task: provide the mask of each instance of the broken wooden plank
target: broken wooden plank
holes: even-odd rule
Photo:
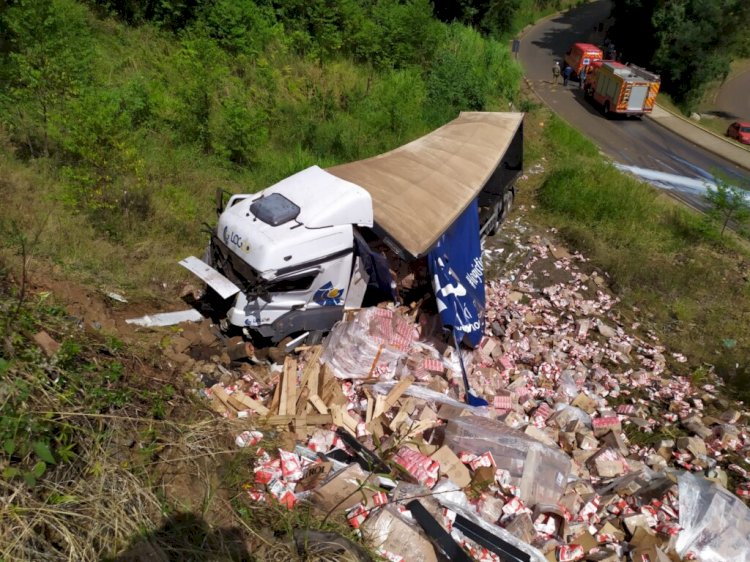
[[[308,397],[308,402],[321,414],[328,414],[328,409],[325,404],[320,397],[316,394],[310,394]]]
[[[249,409],[263,416],[268,415],[271,411],[261,403],[253,399],[240,391],[228,396],[229,403],[239,410]]]
[[[331,414],[333,419],[333,423],[338,426],[343,428],[355,437],[356,437],[357,427],[357,422],[348,413],[344,408],[336,404],[332,404],[330,407]]]
[[[409,375],[399,381],[390,391],[385,397],[385,401],[381,405],[381,410],[376,409],[372,417],[377,417],[388,410],[395,405],[398,400],[411,385],[415,380],[413,376]]]
[[[319,394],[321,398],[327,405],[336,404],[342,407],[347,401],[343,393],[339,382],[329,369],[327,365],[325,365],[322,370],[325,382],[322,389]]]
[[[226,405],[219,399],[215,396],[212,396],[209,402],[209,407],[215,412],[221,415],[229,414],[229,411]]]
[[[372,419],[374,410],[375,403],[375,399],[372,395],[369,390],[365,389],[365,393],[367,401],[365,423],[369,423]]]
[[[295,415],[299,417],[305,415],[308,402],[308,397],[310,393],[310,389],[307,387],[303,387],[298,395],[297,402],[295,408]]]
[[[310,391],[310,395],[318,395],[319,391],[320,371],[320,356],[322,352],[322,346],[319,346],[314,352],[303,374],[303,378]],[[312,405],[308,404],[306,411],[309,413],[312,411]]]
[[[308,362],[303,371],[300,383],[300,387],[308,386],[311,379],[316,378],[320,370],[320,365],[319,361],[323,350],[321,345],[316,345],[314,351],[308,360]],[[317,379],[315,384],[317,387]]]
[[[279,415],[286,415],[295,413],[296,399],[296,360],[289,356],[287,356],[285,361],[283,370],[280,376],[281,390],[279,400]]]
[[[235,407],[230,404],[229,400],[229,396],[221,384],[217,383],[212,388],[212,392],[213,396],[221,402],[226,408],[228,413],[230,413],[236,416],[238,411]]]
[[[282,371],[279,375],[279,379],[274,390],[274,392],[271,403],[269,406],[269,411],[278,413],[280,404],[281,396],[281,392],[284,375]]]
[[[302,403],[302,413],[295,416],[294,423],[294,429],[297,440],[305,440],[307,437],[307,419],[305,411],[306,401]]]
[[[314,414],[306,416],[307,425],[328,425],[332,423],[333,419],[331,414]],[[273,426],[282,425],[286,425],[294,422],[296,416],[292,415],[273,415],[275,416],[270,416],[266,419],[266,423]]]

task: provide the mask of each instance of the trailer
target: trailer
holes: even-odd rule
[[[371,158],[325,169],[313,165],[255,194],[236,194],[217,206],[218,224],[212,231],[204,260],[192,257],[179,262],[203,280],[213,295],[226,304],[224,326],[242,328],[247,336],[273,344],[285,339],[313,342],[344,316],[345,310],[358,308],[374,293],[372,301],[401,299],[391,273],[422,259],[439,312],[453,314],[450,325],[457,328],[469,343],[478,343],[483,325],[484,283],[480,237],[494,232],[510,209],[515,191],[515,181],[523,169],[523,113],[463,112],[459,117],[429,134],[392,151]]]
[[[607,118],[615,114],[641,116],[652,111],[660,86],[660,76],[635,65],[627,65],[614,61],[600,61],[594,63],[589,67],[584,86],[584,95],[590,101],[598,105]]]

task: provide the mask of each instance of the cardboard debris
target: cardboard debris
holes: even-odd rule
[[[52,357],[56,354],[60,347],[60,344],[56,341],[45,331],[41,331],[34,335],[34,340],[48,357]]]
[[[451,482],[459,489],[435,492],[435,499],[461,497],[459,509],[422,501],[438,525],[474,560],[495,560],[486,548],[455,531],[452,521],[463,511],[529,547],[532,560],[579,560],[613,562],[677,560],[675,550],[693,508],[680,493],[675,471],[703,473],[739,503],[732,505],[738,525],[745,524],[744,503],[750,496],[750,438],[742,405],[721,398],[721,383],[712,375],[698,386],[670,371],[670,355],[651,333],[630,333],[602,276],[584,274],[579,265],[585,260],[541,239],[516,240],[524,259],[503,278],[486,284],[486,336],[476,350],[461,350],[471,388],[490,405],[479,409],[466,406],[458,352],[434,329],[435,321],[415,307],[382,307],[353,312],[322,346],[299,347],[273,370],[258,364],[258,352],[241,341],[231,341],[223,364],[197,363],[209,382],[203,391],[212,410],[245,424],[237,442],[250,447],[257,435],[246,430],[266,427],[279,433],[282,450],[260,454],[247,493],[251,501],[274,501],[291,508],[304,499],[322,512],[340,514],[378,546],[388,560],[436,560],[436,551],[405,506],[412,497],[425,497]],[[407,271],[403,283],[413,283]]]

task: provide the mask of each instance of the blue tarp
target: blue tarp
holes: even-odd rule
[[[443,325],[451,327],[459,340],[474,346],[478,345],[483,335],[484,323],[483,311],[485,304],[484,274],[479,233],[479,217],[476,199],[441,237],[434,248],[429,252],[428,259],[433,288],[436,296],[438,308]]]

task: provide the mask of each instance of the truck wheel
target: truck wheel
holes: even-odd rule
[[[505,221],[509,215],[511,210],[514,199],[514,189],[507,189],[503,196],[503,206],[500,217],[499,222],[501,223]]]
[[[603,114],[605,118],[610,119],[611,117],[610,107],[610,103],[608,101],[604,103],[602,110]]]

